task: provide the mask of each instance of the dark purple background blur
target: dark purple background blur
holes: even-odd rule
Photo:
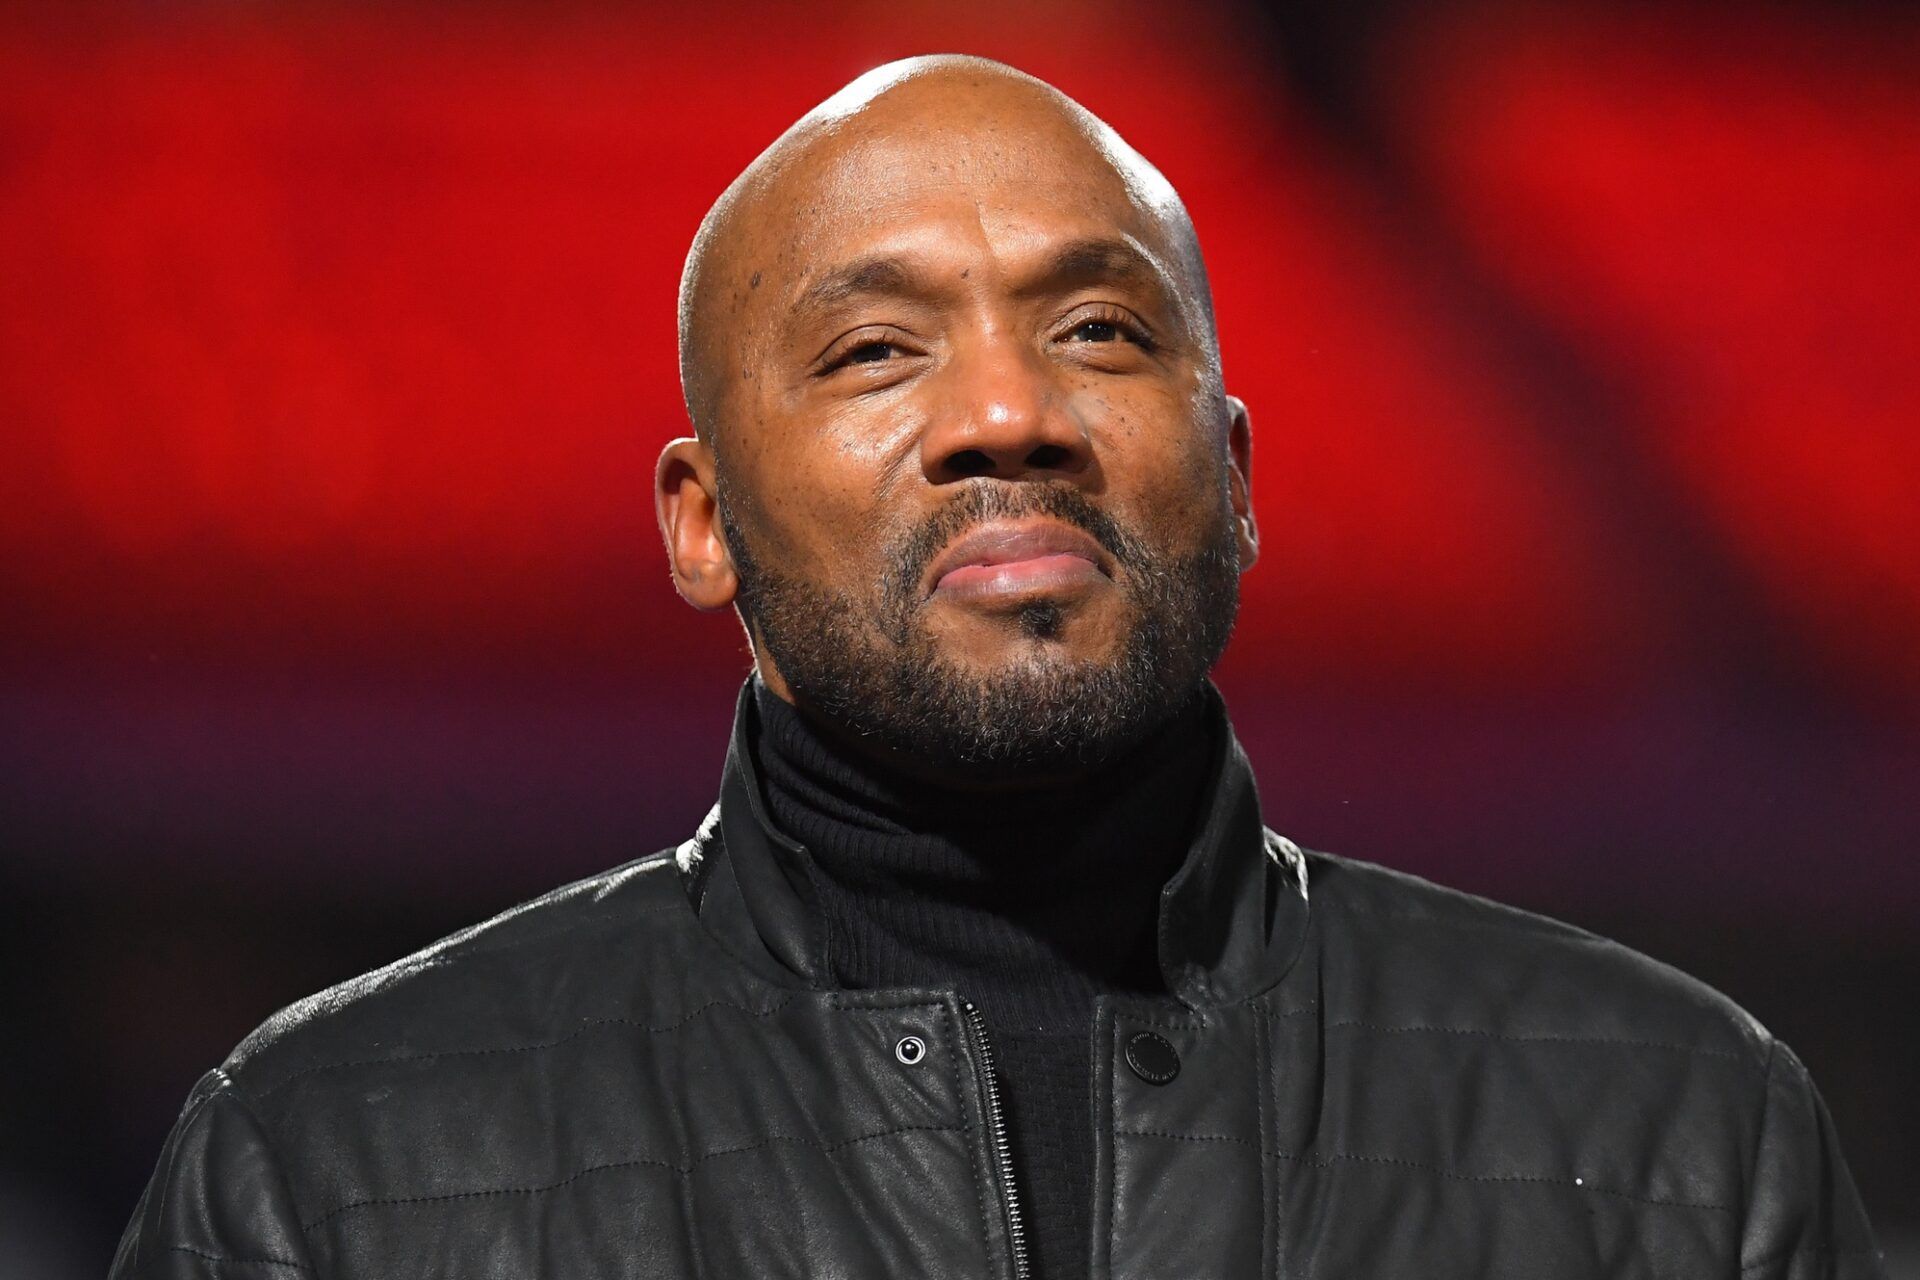
[[[746,649],[732,620],[695,616],[670,591],[649,507],[652,457],[684,424],[674,377],[672,315],[679,260],[706,204],[783,125],[845,80],[890,57],[949,48],[1000,56],[1058,83],[1129,135],[1187,195],[1214,271],[1230,386],[1252,404],[1264,553],[1221,677],[1274,826],[1306,843],[1384,862],[1605,931],[1719,985],[1795,1046],[1824,1087],[1875,1220],[1895,1247],[1920,1233],[1920,500],[1920,21],[1906,6],[1572,0],[1304,0],[1281,7],[1105,3],[684,6],[321,2],[62,5],[0,11],[0,1019],[0,1277],[98,1275],[191,1081],[273,1009],[557,883],[680,840],[709,805]]]

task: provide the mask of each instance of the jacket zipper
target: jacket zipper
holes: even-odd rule
[[[988,1122],[1006,1212],[1008,1241],[1016,1280],[1026,1280],[1030,1273],[1023,1221],[1021,1217],[1009,1138],[991,1046],[986,1030],[984,1017],[971,1001],[962,1001],[963,1008],[983,1069],[984,1092]]]

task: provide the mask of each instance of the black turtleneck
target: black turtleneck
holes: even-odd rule
[[[1088,1274],[1092,1188],[1091,1025],[1098,994],[1163,992],[1155,941],[1160,889],[1183,862],[1197,819],[1214,747],[1201,700],[1125,758],[1085,780],[1041,791],[1006,793],[950,790],[886,771],[826,736],[755,679],[759,731],[754,745],[771,822],[811,853],[828,933],[828,954],[838,980],[853,989],[911,986],[953,989],[980,1008],[992,1037],[1035,1274],[1045,1280],[1078,1280]]]

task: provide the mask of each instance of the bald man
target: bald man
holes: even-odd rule
[[[195,1087],[121,1247],[116,1276],[990,1277],[1474,1277],[1878,1277],[1882,1269],[1820,1100],[1794,1055],[1716,992],[1582,931],[1297,845],[1263,827],[1252,777],[1209,680],[1259,544],[1249,498],[1249,413],[1224,388],[1204,267],[1188,216],[1165,179],[1109,128],[1047,85],[982,60],[933,57],[864,75],[795,124],[720,197],[689,254],[681,298],[681,370],[693,432],[661,455],[655,497],[675,585],[696,608],[738,610],[754,653],[715,810],[687,844],[557,892],[280,1013]]]

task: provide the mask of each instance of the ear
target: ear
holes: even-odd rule
[[[711,448],[695,438],[679,438],[667,444],[656,467],[655,506],[676,589],[686,601],[702,611],[720,610],[732,604],[738,589],[738,577],[722,535],[718,510],[715,462]]]
[[[1229,496],[1237,527],[1241,572],[1250,569],[1258,558],[1259,542],[1257,526],[1251,503],[1251,437],[1250,420],[1246,404],[1236,397],[1230,395],[1225,397],[1230,416],[1228,438]]]

